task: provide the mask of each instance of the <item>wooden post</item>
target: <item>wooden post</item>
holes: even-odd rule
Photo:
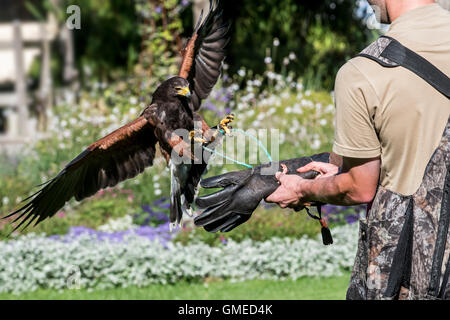
[[[20,21],[16,20],[13,23],[14,34],[13,45],[14,50],[16,75],[15,84],[15,89],[17,101],[18,118],[18,122],[19,134],[23,137],[28,137],[28,123],[29,115],[26,96],[26,82],[24,69],[23,46]]]
[[[73,42],[73,35],[72,30],[70,30],[63,24],[61,31],[61,35],[60,33],[61,40],[64,44],[64,64],[63,75],[64,83],[69,85],[70,88],[75,91],[79,89],[79,85],[77,80],[78,72],[75,67],[74,47]]]
[[[40,79],[39,98],[39,122],[38,124],[41,131],[45,131],[47,124],[46,117],[46,113],[47,109],[51,107],[52,103],[52,82],[50,61],[51,57],[50,46],[50,42],[47,36],[46,23],[41,23],[42,51],[42,58]]]

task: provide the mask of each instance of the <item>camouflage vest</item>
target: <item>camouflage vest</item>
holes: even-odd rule
[[[450,117],[440,143],[428,163],[419,189],[411,196],[401,195],[379,186],[375,197],[366,217],[360,220],[360,231],[357,254],[346,299],[450,299],[450,285],[449,281],[450,267],[450,236],[449,232],[450,208]],[[450,79],[424,59],[400,44],[392,38],[382,37],[360,53],[360,55],[374,60],[386,67],[406,67],[418,75],[446,96],[450,98]]]

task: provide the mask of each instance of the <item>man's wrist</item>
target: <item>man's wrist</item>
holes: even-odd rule
[[[301,202],[307,202],[313,200],[309,198],[312,196],[311,192],[311,187],[313,182],[314,184],[314,180],[305,179],[301,179],[297,187],[296,193]]]

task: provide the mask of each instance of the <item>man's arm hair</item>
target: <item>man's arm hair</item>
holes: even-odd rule
[[[319,201],[325,203],[337,205],[353,205],[363,203],[367,203],[373,200],[376,192],[379,179],[380,169],[380,157],[365,159],[351,158],[343,157],[341,173],[337,175],[308,181],[302,187],[303,194],[308,202]]]

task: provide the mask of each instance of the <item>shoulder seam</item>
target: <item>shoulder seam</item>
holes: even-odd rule
[[[380,99],[376,90],[373,84],[367,76],[358,68],[354,62],[353,63],[351,58],[348,62],[350,64],[364,77],[369,84],[376,97],[378,103],[378,107],[380,107]],[[372,62],[376,63],[375,61]],[[371,59],[366,59],[369,60]]]

